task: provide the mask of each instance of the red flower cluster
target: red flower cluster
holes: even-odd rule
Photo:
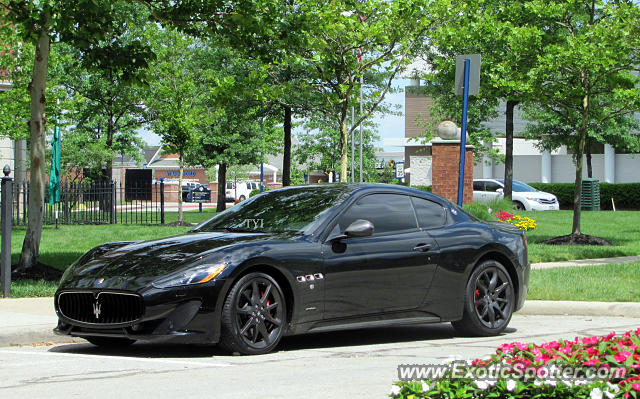
[[[503,222],[512,218],[513,218],[514,215],[504,211],[500,210],[497,212],[496,212],[494,216]]]
[[[629,331],[621,335],[617,335],[613,332],[605,336],[597,336],[547,342],[542,344],[525,344],[517,342],[500,345],[490,360],[477,359],[471,363],[475,367],[489,367],[494,364],[510,364],[516,370],[523,371],[530,368],[538,369],[543,366],[550,365],[578,367],[596,367],[615,370],[614,377],[609,382],[616,383],[623,388],[640,391],[640,328],[634,331]],[[628,391],[623,397],[629,397]]]

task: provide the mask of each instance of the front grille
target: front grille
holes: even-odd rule
[[[557,202],[555,198],[551,199],[541,199],[543,198],[539,199],[538,198],[538,202],[542,204],[555,204]]]
[[[65,317],[71,320],[85,323],[105,325],[112,324],[120,324],[133,322],[141,318],[144,313],[144,304],[142,298],[136,294],[129,294],[106,292],[62,292],[58,298],[58,308],[60,313]]]

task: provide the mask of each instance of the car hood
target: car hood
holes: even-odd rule
[[[138,242],[120,247],[101,254],[81,264],[72,265],[62,278],[60,289],[79,288],[137,290],[145,287],[159,278],[199,263],[204,258],[231,246],[256,242],[262,242],[276,238],[291,238],[263,233],[216,233],[191,233],[150,241]]]

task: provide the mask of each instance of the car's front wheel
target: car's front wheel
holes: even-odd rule
[[[222,314],[222,333],[220,346],[230,352],[236,352],[247,355],[264,354],[274,350],[284,333],[286,322],[286,304],[284,295],[278,283],[269,275],[257,272],[248,274],[236,282],[230,291],[225,301]]]
[[[458,321],[452,322],[453,327],[459,332],[465,335],[484,336],[491,336],[500,334],[507,326],[511,318],[515,304],[515,295],[512,281],[505,267],[500,263],[494,260],[487,260],[478,265],[471,274],[465,289],[463,318]]]
[[[523,203],[522,203],[519,201],[513,201],[513,206],[515,210],[522,211],[526,210],[526,208]]]

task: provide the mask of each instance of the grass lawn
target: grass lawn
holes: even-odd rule
[[[115,224],[113,225],[60,225],[58,229],[51,225],[44,225],[41,242],[39,261],[63,270],[80,256],[90,249],[100,244],[111,241],[136,240],[148,240],[183,233],[190,229],[190,227],[183,227],[155,225]],[[12,264],[16,264],[19,258],[26,229],[26,226],[14,226],[12,237]],[[203,210],[203,214],[196,211],[185,212],[183,218],[185,222],[196,223],[210,218],[215,214],[215,210]],[[177,222],[177,212],[167,212],[165,216],[165,223]]]
[[[531,271],[529,292],[527,296],[527,300],[559,300],[617,302],[640,302],[640,262],[633,263],[580,267],[556,268]]]
[[[554,246],[540,244],[541,242],[556,236],[565,235],[571,233],[573,211],[546,211],[544,212],[516,212],[519,214],[533,218],[537,223],[537,229],[527,232],[529,247],[529,258],[532,263],[539,262],[556,261],[636,255],[640,255],[640,215],[640,211],[583,211],[581,219],[581,231],[586,234],[602,237],[612,243],[611,247],[599,246]]]

